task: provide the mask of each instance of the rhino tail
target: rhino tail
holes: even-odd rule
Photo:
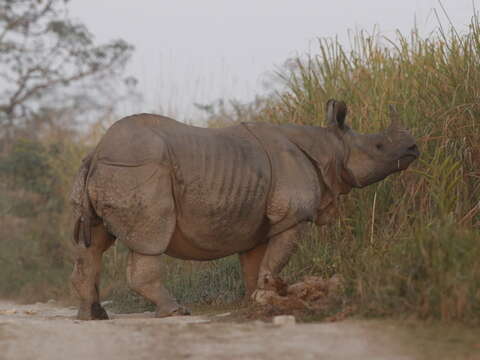
[[[94,220],[98,220],[91,206],[89,199],[85,200],[87,201],[86,209],[82,209],[82,215],[78,216],[75,222],[74,229],[74,239],[77,244],[81,242],[88,248],[92,244],[91,237],[92,239],[91,231],[92,225],[98,221],[91,221]]]
[[[79,206],[79,214],[75,221],[73,235],[74,241],[78,244],[82,242],[87,248],[91,245],[92,241],[91,228],[100,221],[92,205],[87,191],[89,178],[93,170],[92,161],[93,156],[91,155],[84,159],[84,160],[77,179],[76,188],[72,194],[72,198]]]

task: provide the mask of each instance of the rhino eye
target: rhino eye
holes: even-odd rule
[[[383,144],[379,143],[378,144],[377,142],[376,147],[378,150],[382,150],[383,148]]]

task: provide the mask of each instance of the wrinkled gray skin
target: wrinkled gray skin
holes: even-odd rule
[[[118,239],[130,249],[127,273],[127,279],[131,288],[156,304],[158,317],[189,313],[167,293],[160,280],[160,256],[166,254],[180,259],[209,260],[239,253],[247,294],[255,298],[268,288],[288,261],[308,223],[326,224],[335,209],[339,195],[348,193],[353,187],[363,187],[381,180],[390,174],[407,168],[419,155],[414,138],[395,121],[384,133],[365,135],[357,134],[344,123],[347,109],[344,103],[331,100],[327,104],[327,127],[247,123],[220,129],[206,129],[186,125],[165,117],[147,114],[134,115],[118,121],[109,129],[93,152],[85,159],[74,184],[72,199],[78,219],[75,228],[76,250],[75,265],[71,280],[81,300],[78,318],[83,319],[107,319],[107,314],[99,302],[99,284],[102,254]]]

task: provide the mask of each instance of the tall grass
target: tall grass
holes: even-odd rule
[[[336,41],[320,39],[318,53],[295,59],[293,68],[280,74],[288,88],[260,114],[266,121],[322,125],[324,116],[324,105],[329,98],[343,99],[349,106],[349,123],[359,132],[374,132],[387,125],[387,104],[396,104],[405,123],[417,138],[423,155],[407,172],[389,178],[381,183],[359,191],[353,191],[342,205],[342,217],[332,226],[316,231],[311,239],[307,240],[286,271],[289,276],[305,273],[341,273],[347,281],[346,299],[368,314],[413,313],[425,318],[455,319],[480,323],[480,28],[478,16],[474,16],[466,34],[460,34],[454,29],[439,28],[437,32],[424,40],[414,29],[408,37],[399,33],[394,40],[358,33],[353,40],[352,48],[348,51]]]

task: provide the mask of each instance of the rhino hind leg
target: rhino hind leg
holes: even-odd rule
[[[268,297],[268,293],[274,292],[278,293],[279,289],[286,286],[279,277],[280,272],[288,262],[290,258],[296,250],[298,242],[305,233],[308,223],[300,223],[295,226],[281,233],[276,235],[269,240],[265,254],[260,265],[257,284],[257,288],[254,292],[251,297],[255,301],[261,303],[264,298]]]
[[[147,299],[153,302],[156,306],[156,317],[163,317],[179,315],[190,315],[189,310],[179,305],[163,285],[161,279],[161,272],[160,255],[145,255],[130,251],[127,266],[127,281],[130,287],[136,292]]]
[[[74,269],[71,278],[71,282],[80,299],[80,304],[77,317],[81,320],[96,320],[108,319],[108,315],[100,304],[99,291],[102,255],[116,240],[108,234],[103,224],[92,227],[92,244],[87,248],[82,242],[75,245],[75,258]]]
[[[243,252],[239,254],[239,258],[242,270],[242,273],[245,286],[245,300],[249,300],[252,294],[257,287],[258,277],[261,263],[264,257],[265,253],[267,249],[267,243],[262,243],[251,249],[247,251]]]

